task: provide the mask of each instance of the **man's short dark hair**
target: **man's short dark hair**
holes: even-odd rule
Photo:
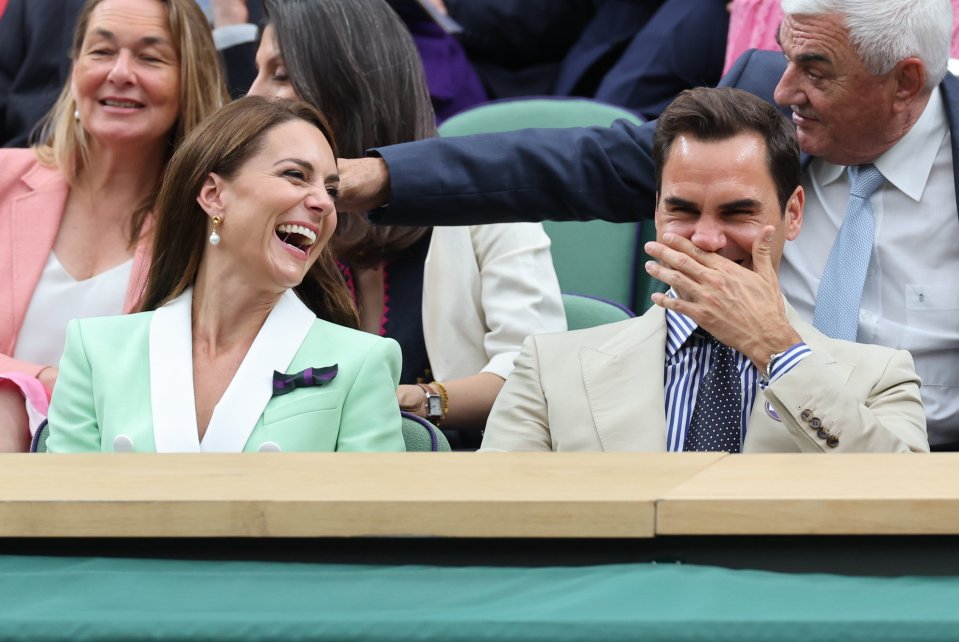
[[[777,190],[781,212],[785,212],[787,201],[801,181],[800,151],[794,128],[772,105],[750,93],[735,88],[694,88],[682,92],[665,110],[658,119],[654,137],[653,156],[658,192],[662,187],[662,171],[676,136],[685,134],[702,141],[723,141],[743,133],[754,132],[766,142],[767,167]]]

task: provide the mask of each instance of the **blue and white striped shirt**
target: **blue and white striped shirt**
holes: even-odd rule
[[[699,325],[690,318],[673,310],[665,310],[667,330],[665,361],[665,411],[667,427],[667,451],[672,452],[682,451],[687,431],[695,406],[699,385],[703,376],[711,366],[712,356],[712,344],[707,341],[689,340]],[[742,386],[741,440],[744,440],[749,418],[760,389],[765,387],[760,380],[758,370],[747,357],[738,351],[734,351]],[[789,348],[773,365],[769,383],[775,382],[811,353],[811,349],[801,341]],[[672,297],[676,294],[671,290],[668,295]]]

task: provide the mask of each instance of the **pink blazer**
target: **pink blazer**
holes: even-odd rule
[[[43,367],[57,364],[34,364],[16,360],[11,357],[30,301],[54,244],[69,190],[69,186],[60,171],[42,166],[32,149],[0,149],[0,372],[13,371],[36,376]],[[135,251],[133,268],[124,303],[124,312],[130,312],[136,307],[145,287],[150,255],[149,242],[140,242]]]

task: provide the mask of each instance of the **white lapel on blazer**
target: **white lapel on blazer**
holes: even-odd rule
[[[625,329],[597,348],[584,347],[580,351],[581,367],[591,413],[604,451],[637,451],[664,452],[666,448],[666,431],[664,385],[664,370],[666,330],[664,314],[661,308],[654,308],[638,319],[623,322]]]
[[[272,395],[273,370],[285,372],[315,321],[315,315],[289,290],[283,294],[268,316],[222,397],[215,407],[203,441],[198,441],[192,371],[192,336],[191,323],[192,293],[192,289],[175,301],[157,310],[151,325],[151,377],[155,440],[158,452],[241,452]],[[165,352],[159,360],[168,370],[161,370],[154,355]],[[166,381],[157,387],[157,376]],[[158,318],[160,311],[173,307]],[[158,397],[158,393],[167,393],[168,397]]]
[[[152,415],[155,446],[157,452],[200,452],[197,424],[193,379],[192,354],[192,287],[172,301],[154,311],[151,321],[149,339],[149,357]]]
[[[316,319],[315,314],[301,302],[292,290],[286,290],[267,318],[221,399],[214,409],[209,426],[201,444],[203,452],[241,452],[273,393],[273,371],[285,372],[308,334]]]

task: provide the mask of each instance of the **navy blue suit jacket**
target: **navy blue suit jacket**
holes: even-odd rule
[[[720,79],[726,46],[729,18],[725,0],[606,0],[563,61],[553,94],[585,96],[633,110],[646,119],[656,118],[681,90],[691,87],[715,84]]]
[[[451,17],[459,23],[464,30],[456,36],[463,46],[492,98],[500,98],[551,94],[563,58],[595,15],[602,0],[446,0],[446,6]]]
[[[619,120],[609,128],[534,129],[466,137],[427,140],[376,149],[389,163],[391,186],[390,206],[370,214],[373,221],[404,225],[465,225],[525,221],[602,219],[620,222],[653,217],[656,187],[651,152],[655,121],[639,126]],[[771,102],[774,89],[785,69],[785,60],[780,53],[751,50],[743,55],[719,85],[741,88]],[[959,159],[959,79],[949,74],[940,85],[948,115],[954,159]],[[959,162],[954,162],[954,174],[959,196]],[[804,167],[810,159],[803,155]]]
[[[71,63],[69,54],[76,22],[83,0],[10,0],[0,22],[0,145],[7,147],[26,147],[29,133],[54,103],[69,73]]]

